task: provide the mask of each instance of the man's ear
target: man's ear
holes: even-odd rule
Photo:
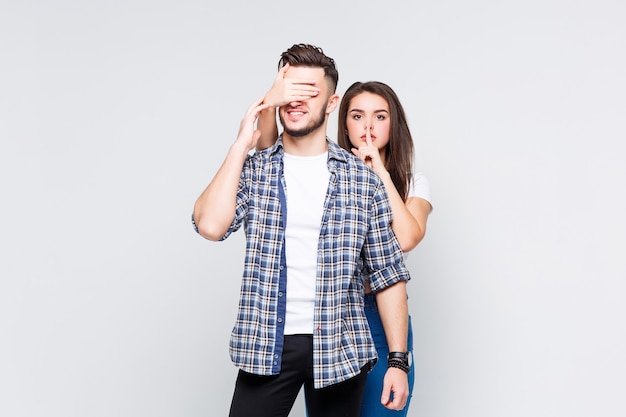
[[[335,110],[338,105],[339,101],[339,95],[335,94],[333,94],[329,99],[326,110],[326,114],[330,114],[331,113]]]

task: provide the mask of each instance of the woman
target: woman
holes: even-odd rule
[[[349,87],[340,103],[338,126],[338,144],[361,159],[377,173],[382,180],[388,194],[393,216],[392,227],[405,254],[414,248],[424,237],[427,220],[431,210],[429,182],[421,172],[414,172],[413,155],[413,141],[402,105],[394,91],[386,84],[379,82],[356,82]],[[361,417],[407,416],[409,401],[401,412],[387,409],[380,401],[380,395],[387,366],[388,346],[374,296],[369,289],[366,281],[366,296],[365,305],[367,317],[378,353],[379,361],[368,375],[366,388],[362,404]],[[272,145],[278,135],[275,108],[281,105],[305,100],[318,94],[319,90],[311,81],[284,78],[288,66],[280,70],[271,90],[265,95],[265,102],[271,107],[263,112],[259,120],[259,128],[262,133],[256,149],[263,149]],[[410,392],[412,392],[414,381],[414,370],[412,360],[408,374]],[[412,357],[412,330],[409,316],[408,350]]]
[[[387,84],[371,81],[366,83],[358,82],[351,85],[344,95],[340,104],[338,118],[338,144],[360,158],[376,172],[382,180],[388,194],[393,216],[392,228],[405,255],[419,243],[425,235],[427,219],[432,209],[430,201],[430,188],[426,177],[421,172],[414,172],[413,155],[413,141],[403,108],[395,92]],[[361,416],[365,417],[394,416],[407,415],[414,383],[414,368],[412,360],[408,376],[410,393],[407,404],[401,412],[389,410],[382,405],[378,397],[387,365],[385,359],[389,353],[380,317],[377,311],[375,298],[370,292],[366,282],[366,297],[365,302],[366,314],[378,353],[379,361],[368,375],[366,388],[362,404]],[[412,328],[409,316],[409,328],[407,348],[412,358],[413,342]]]

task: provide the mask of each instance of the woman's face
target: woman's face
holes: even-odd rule
[[[379,151],[383,149],[389,141],[390,123],[390,115],[389,106],[386,100],[381,96],[367,92],[363,92],[352,98],[348,107],[346,126],[349,139],[352,145],[357,148],[362,145],[366,144],[366,132],[369,130],[373,145],[377,147]]]

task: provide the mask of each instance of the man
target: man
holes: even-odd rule
[[[193,216],[194,226],[203,237],[214,241],[223,240],[244,225],[247,241],[239,308],[230,343],[230,356],[239,371],[230,410],[230,417],[271,417],[288,416],[300,388],[304,385],[308,417],[358,416],[367,373],[377,358],[363,309],[363,286],[366,278],[376,297],[392,354],[380,400],[391,409],[402,409],[408,397],[406,346],[408,313],[405,284],[409,277],[400,248],[391,228],[391,212],[383,184],[379,178],[357,158],[344,151],[326,137],[327,122],[339,99],[335,93],[338,77],[334,61],[313,45],[296,44],[283,53],[279,62],[279,69],[288,64],[289,77],[312,80],[319,89],[319,94],[302,101],[295,101],[279,108],[279,116],[284,132],[272,147],[250,155],[261,133],[254,128],[255,119],[268,107],[261,98],[251,106],[241,123],[238,136],[214,178],[196,201]]]

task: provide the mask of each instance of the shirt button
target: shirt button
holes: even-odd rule
[[[283,319],[279,317],[277,320],[279,323],[282,323]]]
[[[278,358],[278,354],[274,354],[274,358],[278,359],[276,358]]]
[[[284,269],[284,266],[282,265],[280,265],[279,269],[282,270]]]
[[[279,297],[282,297],[283,295],[282,291],[281,293],[280,291],[278,294]]]

